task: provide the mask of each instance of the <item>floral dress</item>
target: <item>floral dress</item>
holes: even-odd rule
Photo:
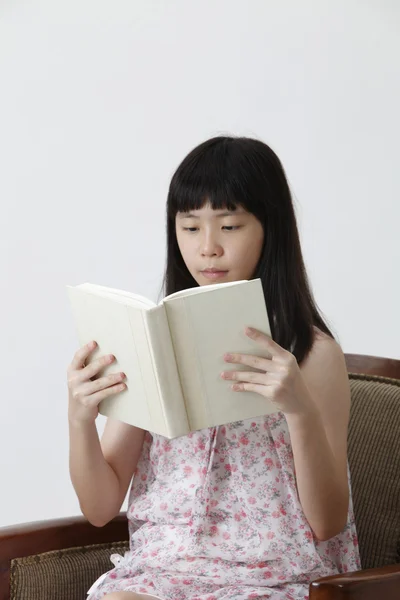
[[[98,600],[112,591],[130,591],[150,595],[167,600],[244,600],[262,598],[277,600],[304,600],[308,598],[309,583],[319,577],[361,569],[351,496],[347,524],[339,535],[322,542],[315,538],[301,507],[297,491],[293,456],[285,414],[280,413],[202,430],[171,440],[159,435],[147,433],[130,492],[127,515],[129,520],[130,549],[123,558],[115,554],[111,557],[116,567],[100,578],[89,591],[88,600]]]

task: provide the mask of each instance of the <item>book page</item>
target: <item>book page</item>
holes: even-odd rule
[[[234,285],[239,285],[247,282],[247,280],[240,280],[242,281],[229,282],[225,283],[215,284],[204,286],[200,286],[179,291],[169,295],[164,298],[159,304],[167,302],[174,299],[211,291],[222,287],[226,287]]]
[[[112,417],[149,431],[154,431],[167,436],[168,431],[158,391],[158,386],[143,316],[144,309],[129,306],[112,296],[94,294],[78,287],[68,287],[68,293],[79,341],[81,346],[95,339],[99,347],[89,356],[88,364],[105,354],[114,354],[117,360],[100,371],[100,377],[121,371],[125,372],[126,376],[127,389],[102,401],[99,407],[101,414]]]
[[[154,302],[143,296],[125,291],[89,283],[81,284],[75,287],[91,293],[106,297],[110,297],[115,299],[115,301],[131,305],[132,306],[142,306],[148,308],[152,308],[156,306]]]
[[[255,370],[248,367],[226,363],[222,356],[228,352],[237,352],[270,358],[270,354],[245,335],[244,330],[247,325],[270,335],[270,327],[261,282],[258,278],[236,286],[219,286],[206,293],[175,298],[165,304],[175,351],[191,429],[195,430],[263,415],[278,411],[276,407],[264,397],[253,392],[234,392],[230,388],[233,382],[221,379],[220,372],[231,370]]]

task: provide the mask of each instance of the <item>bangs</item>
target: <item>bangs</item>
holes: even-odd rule
[[[232,211],[240,207],[258,216],[260,215],[260,189],[265,188],[265,173],[260,172],[260,165],[258,160],[253,156],[251,160],[249,155],[233,143],[235,138],[215,138],[197,147],[186,157],[172,177],[167,200],[167,215],[169,219],[173,220],[179,212],[183,213],[201,209],[209,203],[214,210],[226,209]],[[264,178],[264,186],[260,184]]]
[[[188,187],[180,193],[177,193],[171,196],[171,202],[169,206],[169,216],[175,219],[176,213],[186,213],[203,208],[205,205],[210,204],[213,210],[218,210],[225,209],[231,211],[236,210],[242,203],[238,202],[228,190],[218,189],[212,189],[208,183],[208,187]]]

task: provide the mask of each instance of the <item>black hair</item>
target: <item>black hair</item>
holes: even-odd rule
[[[309,284],[302,254],[292,197],[282,164],[272,149],[262,141],[248,137],[220,136],[208,140],[195,147],[183,160],[173,175],[169,188],[166,211],[167,254],[163,288],[165,296],[198,285],[185,265],[177,242],[175,220],[177,213],[200,209],[209,202],[214,210],[221,209],[234,210],[239,206],[251,213],[261,222],[264,230],[264,240],[261,255],[253,277],[261,279],[273,339],[284,348],[292,352],[300,365],[313,345],[316,326],[330,337],[334,338],[318,309]]]

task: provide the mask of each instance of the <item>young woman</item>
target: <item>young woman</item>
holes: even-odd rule
[[[116,565],[89,591],[89,600],[132,600],[150,596],[168,600],[206,600],[266,598],[277,600],[305,600],[310,582],[319,577],[360,568],[350,490],[346,445],[350,398],[349,384],[343,353],[316,307],[307,279],[290,191],[281,163],[273,151],[261,141],[242,137],[217,137],[204,142],[189,153],[172,177],[167,202],[167,261],[165,279],[165,294],[200,285],[261,277],[274,342],[261,331],[246,331],[258,347],[270,350],[271,360],[252,355],[225,354],[226,370],[220,375],[237,394],[247,389],[274,401],[279,411],[275,414],[199,431],[173,440],[109,419],[100,443],[95,425],[99,401],[122,390],[125,374],[117,373],[94,381],[90,379],[114,358],[103,356],[88,366],[84,365],[95,344],[78,349],[69,368],[70,475],[84,514],[93,525],[102,526],[118,514],[133,476],[127,513],[130,533],[130,551],[123,557],[112,557]],[[257,371],[234,371],[237,364],[255,367]]]

